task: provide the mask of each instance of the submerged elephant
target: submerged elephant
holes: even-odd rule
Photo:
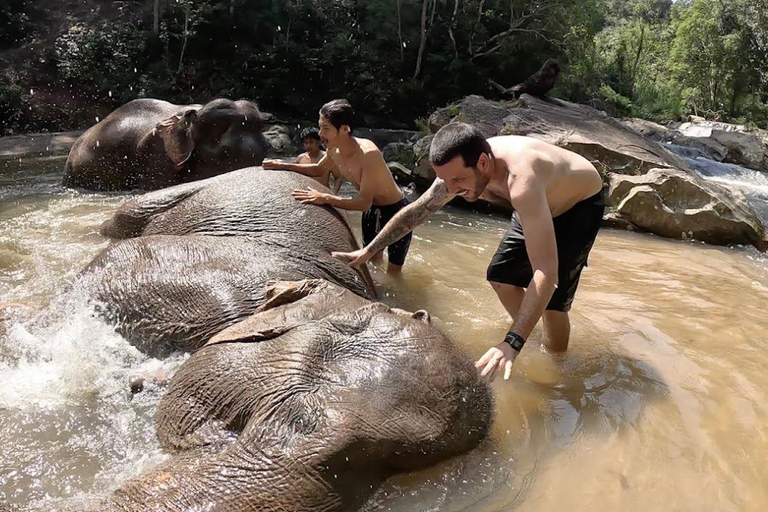
[[[420,469],[475,448],[486,436],[491,422],[492,402],[490,392],[467,357],[430,324],[429,316],[422,312],[412,314],[367,300],[326,281],[272,282],[267,291],[267,302],[248,318],[218,334],[184,363],[172,380],[154,418],[162,447],[176,455],[159,467],[124,485],[110,499],[110,508],[124,510],[340,511],[358,509],[384,480],[395,473]]]
[[[330,254],[334,251],[355,250],[358,246],[344,216],[333,208],[301,204],[290,197],[292,189],[318,185],[314,180],[295,173],[247,168],[212,178],[144,194],[126,202],[102,227],[103,234],[122,239],[105,248],[80,274],[78,284],[95,302],[99,310],[128,341],[147,354],[160,358],[175,350],[194,351],[216,333],[245,317],[265,301],[265,282],[273,280],[325,279],[364,297],[375,298],[373,284],[366,270],[353,270]]]
[[[263,120],[256,104],[246,100],[233,101],[225,99],[216,99],[204,105],[176,105],[156,99],[136,99],[120,107],[79,137],[71,149],[65,167],[64,184],[94,190],[125,190],[138,189],[151,190],[210,177],[237,169],[260,164],[270,147],[262,132]]]

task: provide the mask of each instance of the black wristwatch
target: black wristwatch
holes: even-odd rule
[[[515,332],[509,331],[506,335],[503,341],[511,346],[515,350],[520,353],[526,341],[522,336]]]

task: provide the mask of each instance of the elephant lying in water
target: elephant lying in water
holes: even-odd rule
[[[412,314],[367,300],[326,281],[273,282],[267,291],[268,301],[250,317],[218,334],[181,366],[161,402],[155,417],[159,440],[165,449],[177,453],[172,459],[147,474],[127,483],[112,496],[110,506],[122,510],[281,510],[330,511],[358,509],[383,481],[394,473],[422,468],[473,449],[487,434],[491,420],[492,403],[488,389],[469,360],[433,326],[424,312]]]
[[[216,99],[205,105],[176,105],[156,99],[136,99],[120,107],[83,134],[72,147],[65,165],[64,184],[94,190],[125,190],[138,189],[151,190],[210,177],[244,167],[260,164],[270,147],[262,133],[263,123],[261,114],[256,104],[245,100]]]
[[[146,194],[126,202],[101,230],[118,240],[102,252],[80,275],[80,286],[102,304],[103,312],[117,323],[119,332],[145,352],[158,356],[179,349],[196,352],[177,370],[155,416],[160,444],[175,456],[159,467],[126,484],[109,498],[108,508],[120,510],[288,510],[327,511],[357,509],[391,474],[422,468],[475,448],[487,434],[491,420],[492,396],[467,357],[431,325],[425,312],[412,314],[376,303],[371,279],[330,256],[330,252],[358,247],[344,216],[332,208],[297,203],[289,192],[317,183],[299,174],[251,168]]]
[[[291,196],[292,189],[318,185],[314,180],[295,173],[248,168],[200,181],[148,193],[126,202],[102,227],[102,232],[114,238],[128,238],[111,244],[80,273],[79,284],[126,339],[147,354],[162,357],[175,350],[194,351],[216,333],[245,317],[264,302],[265,283],[270,280],[326,279],[364,297],[375,298],[373,285],[367,272],[350,269],[343,262],[331,257],[331,252],[355,250],[358,246],[345,218],[333,208],[299,204]]]

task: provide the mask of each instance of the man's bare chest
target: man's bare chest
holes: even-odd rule
[[[336,165],[343,177],[359,187],[362,177],[362,166],[358,161],[350,159],[345,159],[337,155],[334,158]]]

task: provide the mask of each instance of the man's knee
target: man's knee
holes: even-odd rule
[[[510,293],[523,292],[524,288],[513,285],[488,280],[489,283],[497,294],[504,293]]]

